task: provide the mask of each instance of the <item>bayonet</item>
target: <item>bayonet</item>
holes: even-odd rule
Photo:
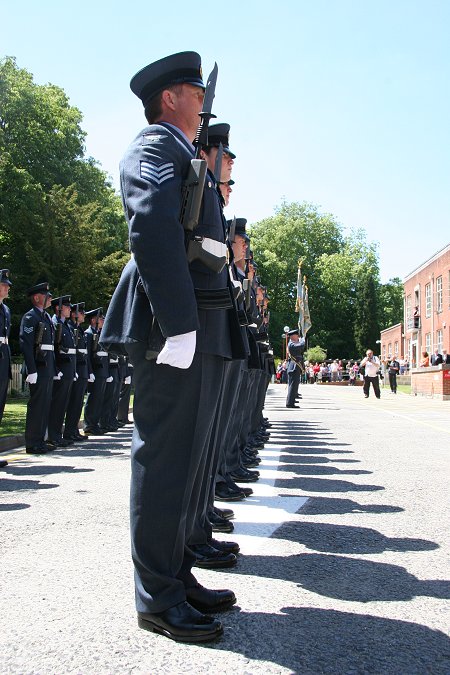
[[[208,78],[203,101],[203,109],[199,114],[201,119],[194,142],[194,146],[196,147],[196,158],[199,158],[201,150],[208,144],[208,128],[210,119],[216,117],[216,115],[212,114],[212,105],[214,100],[218,71],[217,63],[216,62]]]

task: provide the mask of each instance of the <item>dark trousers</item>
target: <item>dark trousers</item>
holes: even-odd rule
[[[364,395],[368,397],[369,396],[370,384],[372,384],[376,398],[380,398],[380,391],[379,380],[378,376],[372,377],[364,376],[364,383],[363,387]]]
[[[227,440],[224,451],[224,464],[221,469],[219,479],[225,479],[227,473],[231,473],[240,467],[241,431],[246,421],[247,412],[246,407],[248,396],[249,371],[248,366],[246,361],[240,361],[241,367],[237,394],[237,398],[235,404],[235,410],[227,436]]]
[[[2,420],[2,419],[6,402],[8,388],[9,382],[9,378],[7,379],[0,379],[0,425]]]
[[[197,583],[190,570],[196,558],[186,545],[190,537],[204,477],[207,450],[223,377],[223,359],[217,356],[197,353],[189,369],[179,369],[145,360],[146,344],[137,343],[126,346],[133,367],[133,378],[135,393],[133,412],[135,425],[131,453],[131,473],[130,518],[133,560],[135,568],[136,607],[139,612],[160,612],[185,600],[185,588]]]
[[[392,393],[397,391],[397,373],[389,373],[389,382]]]
[[[120,390],[119,396],[118,415],[118,420],[125,423],[129,421],[129,409],[131,393],[132,385],[127,385],[122,383]]]
[[[47,430],[50,408],[52,397],[52,391],[54,382],[52,377],[43,377],[38,375],[36,384],[29,384],[30,397],[28,401],[27,408],[25,431],[25,441],[26,447],[40,446],[44,441]]]
[[[293,371],[288,372],[288,389],[286,402],[286,406],[294,406],[296,397],[298,394],[298,390],[300,379],[300,368],[296,366]]]
[[[68,405],[72,386],[73,384],[73,379],[64,377],[59,380],[55,380],[53,386],[51,403],[48,424],[48,438],[53,441],[60,442],[62,439],[62,433],[64,420]]]
[[[84,429],[98,427],[101,413],[106,383],[106,378],[96,376],[95,382],[88,384],[88,392],[84,409]]]
[[[70,436],[79,433],[78,429],[78,425],[81,417],[86,389],[87,387],[87,379],[79,377],[74,381],[71,389],[70,396],[65,419],[64,436]]]
[[[118,368],[110,369],[110,374],[113,378],[113,382],[106,383],[100,418],[100,426],[106,428],[116,425],[117,419],[118,402],[120,390],[120,381]]]

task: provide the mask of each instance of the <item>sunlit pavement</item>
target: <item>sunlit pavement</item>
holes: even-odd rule
[[[128,532],[129,448],[132,426],[66,450],[35,458],[18,451],[1,455],[11,462],[0,474],[1,550],[1,673],[348,673],[437,674],[450,672],[449,608],[450,590],[448,518],[450,435],[450,403],[382,392],[382,400],[364,399],[361,388],[308,385],[301,387],[300,411],[284,408],[285,385],[270,385],[265,412],[273,424],[270,440],[261,452],[260,481],[252,486],[254,494],[244,502],[230,505],[236,512],[235,533],[226,537],[240,542],[242,552],[237,567],[226,572],[198,570],[199,581],[209,587],[234,589],[239,606],[221,616],[225,630],[222,640],[211,646],[181,645],[136,628]]]

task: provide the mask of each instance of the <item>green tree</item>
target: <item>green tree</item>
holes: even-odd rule
[[[357,353],[362,354],[369,348],[376,351],[376,342],[379,338],[378,310],[377,293],[377,282],[373,275],[368,270],[361,270],[357,278],[355,306],[354,334]]]
[[[378,293],[378,302],[380,330],[383,330],[391,326],[399,323],[403,321],[403,315],[404,311],[403,304],[403,284],[400,278],[396,277],[391,279],[386,283],[380,285]]]
[[[325,349],[317,345],[317,346],[309,348],[305,353],[305,359],[310,363],[320,363],[324,362],[327,357],[327,353]]]

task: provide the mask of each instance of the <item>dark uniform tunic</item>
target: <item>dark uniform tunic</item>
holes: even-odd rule
[[[182,180],[186,177],[194,150],[182,133],[173,127],[161,124],[147,127],[134,140],[121,163],[121,181],[122,195],[129,227],[132,258],[125,268],[109,307],[103,330],[102,341],[120,351],[125,346],[133,366],[135,429],[132,448],[131,521],[132,553],[135,566],[136,604],[139,612],[160,612],[186,599],[185,588],[196,583],[190,570],[196,558],[185,545],[189,537],[204,475],[206,454],[223,375],[223,359],[232,357],[229,309],[198,310],[195,289],[222,289],[228,286],[228,273],[226,269],[217,274],[198,262],[188,265],[185,249],[185,236],[180,221]],[[157,319],[164,337],[197,331],[197,348],[192,364],[188,369],[180,369],[146,360],[147,343],[153,317]],[[206,183],[199,225],[195,233],[223,242],[225,238],[220,203],[213,179],[208,175]]]
[[[27,410],[25,434],[26,447],[42,447],[46,434],[53,387],[53,378],[56,374],[54,350],[54,330],[52,321],[48,313],[35,308],[31,309],[22,317],[19,336],[21,350],[24,356],[27,374],[37,373],[37,384],[29,384],[30,396],[27,406]],[[40,347],[36,346],[36,337],[40,331],[41,324],[43,329]]]
[[[11,378],[11,358],[10,349],[8,344],[11,325],[11,317],[9,308],[4,303],[0,303],[0,423],[1,423],[5,406],[9,382]]]
[[[297,363],[301,363],[303,359],[304,346],[304,342],[303,338],[296,342],[290,340],[288,346],[289,354],[293,357],[289,359],[287,367],[288,381],[288,389],[286,402],[286,406],[291,406],[295,405],[295,400],[298,393],[298,388],[300,381],[301,368]]]

